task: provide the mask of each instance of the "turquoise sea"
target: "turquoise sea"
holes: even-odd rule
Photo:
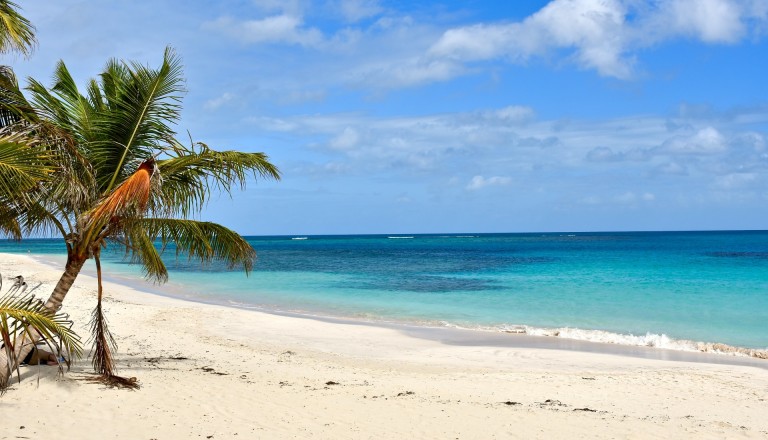
[[[164,295],[249,308],[332,317],[352,318],[375,322],[393,322],[559,336],[585,340],[695,350],[698,343],[718,343],[763,350],[768,349],[768,231],[720,231],[714,232],[641,232],[486,234],[449,234],[247,237],[259,255],[251,276],[215,264],[207,266],[175,256],[173,248],[167,252],[171,281],[164,286],[142,285]],[[64,247],[60,240],[30,239],[17,243],[0,240],[0,252],[31,253],[44,260],[64,263]],[[137,280],[142,276],[139,268],[124,261],[121,248],[107,253],[105,267],[113,280]]]

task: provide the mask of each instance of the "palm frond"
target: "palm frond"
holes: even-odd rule
[[[119,222],[124,218],[130,218],[140,216],[144,214],[150,194],[151,186],[151,177],[154,172],[154,160],[150,159],[140,165],[134,173],[98,203],[87,215],[90,229],[98,232],[110,222]]]
[[[32,124],[28,123],[10,126],[0,130],[0,213],[0,231],[14,238],[20,238],[22,233],[49,232],[63,233],[60,221],[66,221],[69,209],[65,209],[67,203],[82,203],[90,175],[83,161],[71,153],[71,146],[65,136],[59,136],[55,128],[44,122]]]
[[[8,66],[0,66],[0,127],[4,127],[16,124],[23,121],[35,121],[35,116],[34,111],[24,96],[19,87],[17,79],[12,69]]]
[[[7,236],[15,240],[21,240],[23,236],[22,229],[18,219],[18,215],[12,204],[7,202],[7,199],[0,197],[0,235]]]
[[[0,297],[0,338],[3,344],[2,355],[4,355],[5,367],[9,370],[0,376],[0,393],[10,384],[4,381],[5,376],[10,378],[11,369],[20,362],[19,355],[22,345],[33,344],[33,339],[27,335],[37,334],[48,342],[58,339],[61,349],[70,357],[78,358],[82,356],[83,350],[79,336],[71,328],[72,322],[67,315],[60,313],[53,314],[45,306],[43,302],[33,296],[31,291],[26,292],[21,289],[12,288]]]
[[[99,145],[92,153],[95,159],[101,160],[104,164],[99,183],[103,192],[109,192],[130,173],[128,165],[152,156],[159,142],[173,137],[174,132],[171,126],[179,119],[183,89],[182,68],[180,59],[171,48],[166,48],[161,68],[155,69],[135,63],[121,69],[114,67],[102,74],[109,110],[106,117],[101,120],[101,129],[112,143]]]
[[[53,172],[53,167],[49,160],[51,156],[46,149],[38,143],[36,139],[29,130],[23,127],[12,126],[0,131],[0,195],[13,196],[20,196],[35,186],[40,180],[45,178]]]
[[[52,234],[57,234],[66,235],[62,221],[67,222],[68,220],[65,213],[58,207],[54,205],[45,205],[50,202],[48,195],[47,197],[40,189],[29,193],[26,198],[9,201],[6,205],[6,214],[9,218],[13,217],[18,224],[20,229],[24,235],[38,235],[49,236]]]
[[[41,83],[33,78],[28,78],[28,84],[26,88],[31,94],[30,101],[38,114],[41,118],[50,121],[79,140],[83,141],[77,119],[73,111],[77,106],[79,98],[76,84],[68,69],[63,61],[59,61],[56,65],[53,77],[53,84],[50,90]]]
[[[169,216],[174,215],[187,216],[201,210],[214,190],[222,192],[231,193],[233,185],[243,189],[249,177],[280,180],[280,172],[268,159],[264,153],[249,153],[237,151],[216,151],[199,141],[188,148],[174,141],[171,149],[166,149],[165,153],[168,157],[157,162],[162,181],[157,199],[152,201],[150,209],[157,214]]]
[[[0,297],[0,326],[3,330],[3,336],[16,334],[20,330],[29,326],[34,327],[40,333],[43,338],[50,339],[58,338],[66,350],[77,357],[81,356],[83,351],[79,336],[70,328],[72,323],[68,316],[61,313],[53,314],[45,307],[44,303],[29,292],[18,295],[11,292]]]
[[[124,231],[124,238],[118,240],[118,242],[126,247],[127,252],[131,255],[133,263],[141,264],[146,278],[152,279],[158,283],[165,283],[168,279],[168,273],[167,268],[160,255],[160,252],[155,245],[154,241],[147,235],[147,231],[142,230],[139,226]]]
[[[112,387],[135,389],[140,387],[136,378],[125,378],[117,375],[117,369],[113,353],[117,351],[117,343],[108,327],[106,317],[102,309],[103,290],[102,273],[100,261],[100,250],[97,249],[94,253],[94,259],[96,264],[98,289],[97,290],[97,305],[92,314],[91,325],[91,337],[93,342],[92,359],[92,364],[98,376],[91,380]]]
[[[152,218],[144,218],[133,221],[127,225],[125,234],[121,239],[126,248],[134,257],[136,261],[144,265],[146,275],[158,282],[164,282],[167,278],[167,272],[164,266],[160,267],[155,261],[147,261],[140,258],[150,254],[141,250],[146,250],[147,243],[155,240],[159,240],[162,250],[170,244],[175,245],[177,256],[185,256],[190,259],[197,259],[202,264],[218,261],[226,263],[230,269],[240,265],[248,274],[252,269],[256,256],[256,252],[246,240],[235,232],[217,223],[180,219]],[[139,235],[133,231],[143,231],[143,238],[138,239]]]
[[[34,34],[35,28],[28,20],[19,13],[20,8],[15,2],[4,0],[0,2],[0,53],[7,53],[12,51],[16,51],[25,55],[29,55],[37,42]]]
[[[117,343],[108,328],[107,322],[102,309],[103,290],[102,275],[99,252],[97,251],[94,256],[97,272],[97,305],[92,314],[91,327],[91,336],[93,343],[92,364],[96,372],[102,376],[114,376],[116,372],[116,368],[112,352],[117,351]]]

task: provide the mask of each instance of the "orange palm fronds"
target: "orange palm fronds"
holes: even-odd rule
[[[155,167],[154,160],[150,159],[142,163],[135,172],[97,205],[92,211],[89,217],[93,225],[104,225],[111,221],[118,220],[122,217],[144,212],[146,208],[149,198],[151,189],[151,178],[154,172]]]

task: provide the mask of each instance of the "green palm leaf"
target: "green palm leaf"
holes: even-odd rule
[[[165,215],[179,215],[185,217],[198,211],[205,205],[212,191],[231,193],[232,185],[243,188],[249,176],[279,180],[280,176],[279,170],[270,162],[264,153],[248,153],[237,151],[215,151],[203,143],[197,143],[188,148],[176,143],[171,150],[166,150],[167,159],[158,160],[157,164],[162,180],[159,190],[159,196],[150,207],[151,211]]]
[[[18,217],[18,213],[14,208],[7,198],[0,197],[0,234],[7,236],[15,240],[21,240],[23,236],[22,229]]]
[[[38,299],[30,292],[19,293],[13,288],[0,297],[0,338],[3,344],[3,351],[10,362],[4,367],[9,368],[14,364],[18,365],[20,360],[16,356],[18,345],[31,343],[26,335],[37,333],[51,345],[54,341],[58,341],[57,346],[69,358],[73,357],[78,358],[82,356],[83,350],[79,336],[71,328],[72,322],[67,315],[60,313],[53,314],[45,306],[43,302]],[[3,376],[0,376],[0,392],[4,391],[8,385]],[[10,377],[7,373],[4,377]]]
[[[16,3],[5,0],[0,1],[0,53],[6,53],[12,51],[17,51],[27,56],[36,44],[36,40],[34,34],[35,28],[26,18],[20,15],[18,11],[19,7]]]
[[[43,338],[51,340],[56,339],[60,340],[63,348],[74,355],[80,357],[83,352],[79,337],[70,327],[72,323],[66,315],[60,313],[53,315],[46,309],[44,303],[30,293],[15,295],[11,293],[6,293],[0,299],[0,331],[5,342],[6,336],[11,337],[20,333],[22,329],[33,327],[41,334]]]
[[[110,109],[101,120],[101,129],[109,141],[95,146],[93,153],[95,157],[103,161],[104,166],[100,185],[103,191],[109,191],[134,170],[126,165],[144,161],[155,154],[159,144],[173,138],[174,133],[171,127],[179,118],[181,107],[180,103],[183,90],[182,66],[179,58],[171,49],[167,47],[161,68],[153,69],[133,62],[129,68],[116,62],[108,63],[107,70],[102,74],[105,96]]]
[[[28,130],[24,128],[18,130],[13,127],[8,127],[0,132],[0,195],[13,196],[21,196],[35,186],[37,182],[47,177],[53,171],[49,161],[50,156],[44,147],[39,144]]]
[[[0,66],[0,127],[6,127],[17,123],[23,120],[27,120],[31,117],[34,118],[34,112],[20,90],[16,77],[12,69],[7,66]]]
[[[181,219],[145,218],[133,221],[128,225],[124,236],[119,239],[136,262],[141,263],[147,276],[161,282],[167,281],[167,271],[153,243],[158,240],[163,250],[170,244],[175,244],[177,256],[186,256],[190,259],[197,259],[203,264],[218,261],[225,262],[231,269],[239,265],[248,273],[252,270],[256,255],[255,251],[247,241],[234,231],[215,223]]]

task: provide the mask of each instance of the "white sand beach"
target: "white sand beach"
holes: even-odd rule
[[[390,328],[285,316],[178,300],[107,283],[105,304],[110,326],[120,347],[117,356],[120,375],[138,378],[142,388],[136,391],[110,389],[84,381],[92,371],[88,359],[79,360],[64,377],[57,377],[55,367],[21,367],[22,380],[0,398],[0,439],[39,438],[116,439],[375,439],[638,438],[768,438],[768,369],[749,366],[645,359],[604,353],[475,345],[449,345]],[[47,297],[61,272],[24,255],[0,254],[0,271],[5,278],[22,274],[32,286],[43,282],[38,295]],[[87,326],[95,298],[96,281],[82,274],[64,302],[64,310],[74,318],[79,334],[87,339]]]

